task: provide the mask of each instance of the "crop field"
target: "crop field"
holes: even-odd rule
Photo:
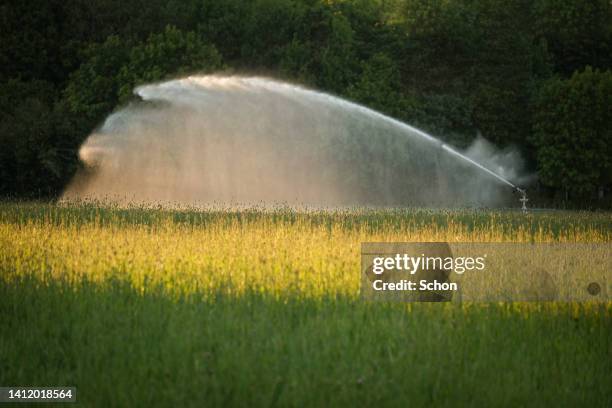
[[[362,209],[330,211],[182,209],[107,207],[90,203],[75,205],[6,202],[0,205],[0,385],[77,386],[77,401],[85,406],[406,406],[455,405],[510,406],[612,406],[612,302],[434,303],[370,302],[360,299],[360,247],[362,242],[612,242],[612,217],[611,213],[482,211],[476,210]]]

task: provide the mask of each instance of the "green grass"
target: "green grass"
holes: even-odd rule
[[[370,303],[359,300],[359,246],[362,241],[400,241],[423,240],[519,242],[612,242],[612,219],[609,213],[538,213],[526,215],[510,212],[395,210],[296,213],[289,210],[267,211],[180,211],[0,203],[0,385],[76,385],[79,401],[83,406],[434,406],[612,406],[612,305],[564,303],[426,304]]]

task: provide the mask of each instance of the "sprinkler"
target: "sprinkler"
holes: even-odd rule
[[[483,171],[496,178],[506,184],[510,186],[516,191],[521,194],[521,198],[519,200],[522,204],[521,210],[525,213],[527,212],[526,202],[530,200],[528,200],[526,191],[522,189],[500,175],[493,171],[485,167],[479,163],[468,157],[458,152],[449,146],[439,141],[437,141],[440,148],[470,163],[478,168]]]
[[[522,208],[523,213],[527,213],[527,209],[526,202],[530,200],[528,200],[526,191],[518,187],[516,187],[516,190],[521,194],[521,198],[519,200],[522,204],[521,210]]]

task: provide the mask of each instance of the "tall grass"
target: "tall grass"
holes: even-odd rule
[[[612,375],[612,305],[559,303],[433,304],[370,303],[359,300],[360,242],[369,241],[531,242],[612,242],[612,216],[608,213],[551,212],[526,214],[498,211],[365,210],[320,211],[264,210],[172,210],[145,208],[110,208],[97,205],[61,206],[33,203],[0,203],[0,385],[77,385],[79,401],[88,406],[319,405],[523,405],[610,406]]]

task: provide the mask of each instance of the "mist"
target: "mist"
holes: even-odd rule
[[[135,203],[174,205],[265,206],[283,205],[317,207],[361,206],[487,207],[517,205],[512,196],[513,185],[528,182],[521,157],[514,149],[499,150],[480,137],[464,152],[456,151],[424,132],[382,114],[342,99],[281,82],[255,77],[196,76],[135,88],[139,100],[112,113],[86,140],[80,149],[79,156],[84,165],[64,193],[63,200],[90,199],[126,204]],[[490,172],[484,171],[465,159],[472,159]]]

